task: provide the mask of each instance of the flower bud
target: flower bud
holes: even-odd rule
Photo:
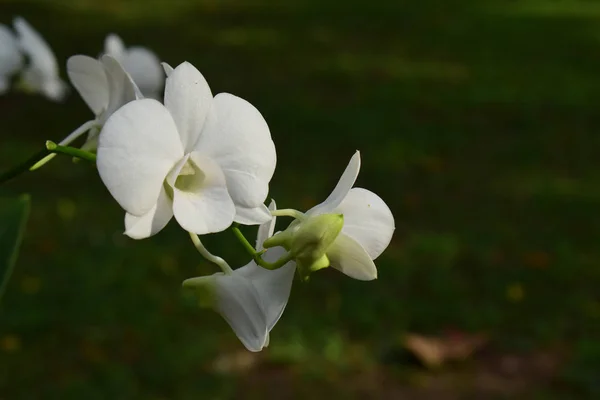
[[[301,221],[297,220],[284,231],[268,239],[264,243],[265,248],[278,246],[282,246],[288,250],[293,256],[298,265],[300,275],[306,277],[310,273],[329,266],[330,262],[326,254],[327,250],[331,246],[342,230],[344,219],[342,214],[322,214]]]

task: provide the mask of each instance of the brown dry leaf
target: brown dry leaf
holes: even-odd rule
[[[407,334],[404,339],[403,344],[405,348],[411,352],[426,366],[430,368],[438,368],[448,361],[459,361],[468,359],[476,351],[480,349],[487,344],[488,340],[487,336],[483,334],[475,334],[453,333],[451,334],[437,337],[414,334]]]

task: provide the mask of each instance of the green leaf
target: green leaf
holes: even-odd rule
[[[16,198],[6,199],[0,199],[0,300],[5,291],[15,265],[30,209],[30,195],[22,195]]]

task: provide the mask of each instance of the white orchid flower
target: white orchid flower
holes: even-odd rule
[[[95,118],[86,122],[58,143],[60,145],[68,145],[87,132],[87,138],[81,149],[87,151],[96,151],[98,144],[98,138],[106,120],[118,109],[129,102],[143,97],[136,85],[117,60],[106,54],[99,60],[83,55],[76,55],[69,58],[67,62],[67,73],[73,85],[93,113]],[[30,170],[37,170],[57,155],[53,153],[48,155],[32,166]]]
[[[224,230],[234,221],[246,224],[261,224],[271,219],[271,214],[263,203],[267,195],[269,182],[274,172],[276,161],[275,148],[266,122],[258,110],[241,98],[225,93],[213,97],[207,82],[199,71],[189,63],[184,62],[171,72],[166,82],[164,105],[153,99],[134,100],[118,110],[108,119],[99,138],[97,164],[100,176],[112,195],[127,213],[125,218],[126,234],[135,239],[148,237],[160,231],[173,216],[184,229],[200,235]]]
[[[192,288],[209,295],[209,305],[220,313],[233,330],[236,335],[249,351],[257,352],[269,345],[269,334],[282,315],[288,301],[290,294],[296,267],[293,261],[287,263],[279,269],[273,270],[264,269],[253,261],[243,267],[237,269],[228,275],[221,273],[208,276],[189,279],[184,282],[184,286]],[[275,223],[274,219],[260,226],[258,231],[256,249],[262,250],[262,243],[273,234]],[[286,253],[285,249],[281,247],[274,247],[263,254],[263,259],[272,262],[278,259]],[[273,200],[269,208],[275,210],[275,204]]]
[[[11,77],[20,70],[23,64],[23,56],[21,53],[17,39],[10,30],[9,28],[4,25],[0,24],[0,94],[4,93],[9,89]]]
[[[102,56],[100,60],[82,55],[76,55],[69,58],[67,62],[67,73],[73,85],[95,116],[87,141],[82,148],[86,150],[96,150],[99,132],[106,121],[114,112],[124,105],[134,100],[144,98],[130,76],[116,59],[108,55]],[[71,135],[58,144],[65,145],[76,139],[77,135]]]
[[[41,93],[48,98],[54,101],[59,101],[63,100],[69,90],[66,84],[59,76],[59,70],[56,58],[50,47],[40,34],[31,27],[23,18],[17,17],[14,21],[14,27],[18,35],[19,45],[21,49],[27,56],[29,61],[22,75],[23,83],[27,90]]]
[[[159,58],[150,50],[144,47],[136,46],[126,48],[121,38],[115,34],[111,34],[106,37],[104,48],[105,53],[111,55],[121,63],[125,69],[132,77],[134,81],[138,86],[145,97],[155,98],[159,98],[165,81],[165,76]]]
[[[317,250],[313,257],[314,264],[305,261],[306,266],[314,268],[309,271],[300,271],[304,274],[330,265],[351,277],[360,280],[372,280],[377,278],[377,270],[373,261],[383,252],[390,242],[395,228],[393,216],[389,208],[382,199],[371,191],[361,188],[353,188],[360,169],[360,154],[357,150],[351,159],[335,188],[325,201],[307,211],[301,218],[295,221],[283,232],[268,240],[264,245],[267,249],[272,245],[284,245],[292,250],[296,242],[302,243],[303,239],[296,236],[305,235],[313,244],[313,248]],[[317,236],[323,238],[326,246],[321,246],[312,239]],[[340,233],[337,227],[339,214],[343,216],[343,225]],[[323,234],[330,232],[337,235],[333,241],[329,235]],[[310,233],[314,230],[315,234]]]

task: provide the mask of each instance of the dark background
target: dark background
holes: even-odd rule
[[[316,273],[308,284],[295,283],[286,312],[272,333],[270,347],[257,355],[248,353],[218,314],[202,309],[179,288],[185,278],[218,271],[198,255],[185,233],[173,222],[156,237],[138,242],[123,236],[123,214],[91,166],[60,157],[37,172],[28,174],[2,187],[2,194],[32,193],[33,207],[18,264],[0,310],[0,399],[354,399],[579,399],[600,397],[600,220],[597,215],[600,204],[600,3],[593,1],[492,0],[344,1],[245,2],[241,1],[15,1],[0,0],[0,22],[8,24],[19,14],[31,23],[53,47],[64,74],[65,59],[74,54],[99,55],[106,34],[118,33],[128,45],[146,45],[172,66],[189,60],[205,75],[214,93],[228,91],[249,100],[265,115],[277,147],[278,165],[270,190],[280,207],[305,210],[328,196],[355,149],[361,149],[363,165],[357,184],[378,193],[392,209],[398,227],[390,246],[377,261],[380,278],[373,282],[356,282],[331,269]],[[0,97],[0,168],[5,169],[39,150],[47,139],[59,140],[92,116],[75,90],[64,104],[16,92]],[[205,238],[208,249],[241,267],[248,259],[229,231]],[[430,339],[417,350],[406,341],[424,336]],[[433,353],[438,361],[422,362]]]

